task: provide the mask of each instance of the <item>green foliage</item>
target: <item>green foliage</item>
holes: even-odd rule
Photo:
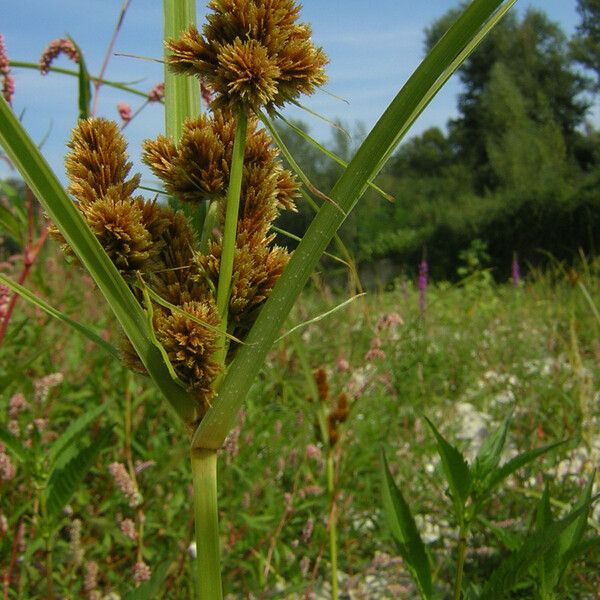
[[[580,23],[578,24],[576,34],[571,42],[571,48],[574,58],[585,67],[594,71],[598,79],[598,84],[600,84],[600,4],[599,0],[577,0],[577,8],[580,18]]]
[[[42,502],[44,503],[47,511],[48,517],[52,519],[56,518],[69,501],[89,471],[97,455],[107,443],[111,435],[110,427],[100,431],[97,439],[93,440],[91,444],[82,448],[67,462],[58,465],[56,469],[52,470],[48,479],[47,485]],[[75,438],[71,438],[70,444],[74,443]],[[68,449],[67,445],[63,451]]]
[[[516,586],[530,579],[530,571],[535,566],[537,570],[536,593],[543,600],[555,598],[561,578],[574,557],[573,551],[581,542],[587,527],[587,521],[592,501],[592,486],[594,479],[593,473],[581,496],[571,511],[559,521],[553,521],[550,510],[550,497],[546,486],[537,509],[536,530],[495,569],[480,592],[473,586],[467,596],[482,599],[507,597]],[[459,557],[456,568],[456,582],[454,598],[461,597],[461,584],[467,535],[484,502],[490,499],[493,489],[517,469],[530,463],[545,452],[555,448],[557,444],[520,454],[500,468],[499,464],[506,440],[509,423],[508,419],[483,442],[471,468],[459,450],[447,442],[430,421],[426,420],[434,435],[453,503],[454,517],[460,528],[458,547]],[[423,598],[431,598],[430,573],[425,549],[408,506],[393,481],[386,462],[384,462],[383,502],[394,538],[398,541],[401,554],[407,563]],[[508,541],[513,548],[517,543],[514,538]],[[427,581],[430,587],[424,587],[422,581]]]
[[[455,514],[462,526],[464,519],[464,506],[470,494],[473,485],[472,476],[466,461],[458,449],[447,442],[436,429],[429,419],[425,418],[435,437],[438,451],[441,459],[444,475],[449,486],[451,498],[454,506]]]
[[[541,11],[529,10],[522,18],[513,13],[498,26],[459,70],[464,89],[458,100],[458,116],[449,122],[447,134],[434,127],[404,143],[390,162],[380,184],[398,200],[393,207],[387,207],[371,195],[346,226],[343,235],[349,246],[356,249],[358,260],[376,270],[378,260],[388,258],[414,271],[425,247],[433,277],[456,279],[456,260],[475,238],[486,242],[494,277],[502,281],[509,276],[513,251],[526,263],[540,266],[545,260],[540,248],[562,258],[573,260],[581,248],[588,254],[598,246],[598,170],[600,166],[597,133],[591,128],[581,128],[589,113],[588,82],[576,68],[567,39],[559,24],[551,22]],[[430,49],[460,12],[458,8],[436,22],[426,32],[426,47]]]
[[[432,598],[432,580],[428,554],[408,505],[401,492],[396,485],[390,472],[385,454],[382,450],[382,489],[383,503],[389,527],[403,559],[407,565],[418,587],[421,597],[427,599]]]
[[[426,322],[421,320],[416,289],[410,283],[386,294],[369,294],[327,318],[302,328],[300,342],[309,365],[327,368],[331,389],[355,398],[340,449],[338,512],[339,569],[369,598],[363,575],[371,573],[392,598],[394,586],[402,585],[409,597],[418,597],[407,570],[396,562],[397,546],[386,525],[387,516],[372,505],[384,488],[376,474],[383,443],[394,477],[411,509],[418,531],[436,569],[434,592],[448,598],[456,533],[448,522],[449,503],[440,471],[430,469],[437,455],[435,436],[424,434],[415,415],[426,409],[450,441],[462,425],[458,407],[467,401],[498,424],[497,440],[470,456],[471,470],[497,454],[508,409],[516,411],[497,467],[509,464],[513,456],[567,437],[577,439],[581,426],[579,377],[570,364],[568,323],[573,313],[585,368],[594,370],[595,317],[579,287],[572,288],[558,266],[516,289],[493,284],[475,294],[467,286],[430,286]],[[283,598],[321,590],[328,577],[328,534],[324,521],[329,513],[323,459],[307,457],[306,447],[315,443],[314,405],[309,382],[287,337],[273,349],[263,374],[250,391],[244,414],[220,458],[221,535],[225,592],[237,597],[276,593]],[[10,398],[22,391],[30,407],[19,415],[19,442],[25,449],[37,417],[49,419],[36,455],[48,459],[51,449],[84,414],[100,413],[59,461],[66,463],[82,449],[91,446],[101,428],[111,424],[113,433],[56,522],[53,554],[57,596],[74,597],[84,594],[85,561],[98,563],[100,592],[124,595],[135,589],[131,576],[139,543],[123,535],[115,515],[136,521],[137,509],[132,509],[107,470],[112,462],[126,463],[125,374],[117,361],[110,361],[83,336],[65,334],[64,325],[23,303],[17,312],[12,333],[0,350],[1,366],[17,364],[21,372],[0,393],[0,424],[8,428]],[[187,513],[189,500],[186,444],[173,417],[145,379],[135,378],[131,386],[132,452],[134,465],[145,465],[137,475],[144,516],[143,558],[155,574],[164,563],[169,566],[156,596],[170,600],[193,597],[192,559],[184,553],[194,535]],[[571,476],[557,475],[559,461],[575,465],[586,445],[573,441],[536,456],[484,496],[472,527],[465,571],[466,582],[481,587],[504,557],[521,547],[526,529],[523,516],[530,513],[544,490],[537,476],[541,470],[553,481],[551,507],[554,513],[572,498],[582,497],[577,481],[588,478],[584,465]],[[97,293],[68,266],[51,260],[37,264],[30,283],[33,291],[41,290],[66,312],[81,322],[96,322],[101,330],[113,332],[116,326],[98,307]],[[10,564],[12,534],[22,520],[34,522],[36,489],[42,482],[34,472],[35,459],[22,463],[6,448],[18,472],[13,480],[1,483],[0,510],[8,519],[10,534],[0,540],[0,563]],[[559,597],[591,595],[596,588],[598,534],[581,540],[561,581]],[[32,565],[44,563],[44,546],[40,530],[27,527],[27,560],[17,564],[24,597],[33,596],[44,586],[43,573]],[[308,290],[284,330],[329,310],[337,300]],[[64,374],[63,383],[39,406],[34,399],[35,381],[58,370]],[[82,520],[83,565],[74,563],[69,534],[74,519]],[[599,295],[598,265],[577,268],[592,299]],[[391,329],[379,329],[376,322],[396,310],[405,321]],[[379,338],[386,357],[369,362],[364,358],[374,338]],[[481,466],[473,486],[473,494],[490,487]],[[494,404],[509,389],[520,399],[507,404]],[[340,355],[349,360],[349,372],[334,368]],[[301,536],[309,518],[315,526],[308,542]],[[468,456],[467,439],[451,443]],[[533,570],[526,581],[530,587],[539,575]]]

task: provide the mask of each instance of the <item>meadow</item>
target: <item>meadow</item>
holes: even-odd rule
[[[541,11],[509,12],[517,0],[473,0],[450,11],[426,29],[426,55],[370,130],[352,139],[337,122],[331,151],[280,112],[288,104],[320,117],[299,102],[326,85],[328,58],[294,0],[210,0],[204,24],[197,24],[195,0],[163,0],[162,63],[164,80],[148,91],[104,78],[129,4],[125,0],[98,74],[89,71],[82,49],[70,36],[51,40],[37,63],[12,60],[0,32],[0,156],[16,178],[0,181],[0,581],[4,599],[77,598],[100,600],[287,598],[292,600],[413,598],[467,600],[596,598],[598,589],[600,417],[598,378],[600,358],[600,263],[594,251],[597,227],[598,135],[588,120],[595,87],[576,65],[594,71],[595,7],[578,0],[579,27],[570,40]],[[78,115],[65,150],[66,186],[16,112],[14,67],[76,78]],[[457,70],[463,84],[457,119],[399,145],[428,104]],[[150,103],[164,108],[164,135],[131,146],[126,128]],[[138,108],[119,100],[119,122],[98,114],[98,94],[108,86],[138,97]],[[132,161],[139,156],[154,178],[149,185]],[[68,70],[51,64],[61,55],[77,66]]]
[[[514,475],[487,506],[469,541],[464,576],[481,583],[507,552],[511,534],[526,535],[545,483],[549,482],[557,514],[576,496],[598,460],[600,323],[582,289],[594,299],[600,296],[600,263],[594,261],[570,270],[562,266],[531,274],[517,285],[495,283],[485,270],[474,269],[458,284],[430,282],[420,302],[417,281],[398,279],[391,290],[374,291],[276,344],[220,454],[219,490],[224,589],[229,598],[329,598],[328,499],[323,445],[316,424],[319,394],[332,403],[345,392],[351,409],[335,448],[338,560],[341,598],[414,598],[416,592],[394,545],[382,512],[379,449],[385,449],[394,477],[409,502],[439,572],[438,581],[451,582],[455,535],[434,441],[422,418],[427,416],[471,458],[487,434],[512,411],[505,457],[560,439],[568,442]],[[35,598],[45,588],[46,550],[36,514],[49,447],[73,422],[91,412],[97,415],[75,447],[102,444],[62,513],[52,552],[53,579],[58,598],[132,598],[152,584],[155,597],[181,599],[193,596],[193,520],[187,509],[191,492],[186,458],[187,444],[174,416],[145,378],[131,374],[90,342],[20,301],[1,349],[0,423],[33,451],[34,459],[23,465],[4,449],[0,482],[0,553],[5,598]],[[83,323],[97,323],[106,337],[116,326],[99,305],[94,285],[49,248],[32,272],[31,288]],[[571,566],[561,587],[560,598],[595,598],[600,583],[598,557],[591,545]],[[329,310],[342,299],[316,275],[285,327],[290,328]],[[120,481],[115,464],[134,477],[138,498]],[[597,534],[598,508],[590,515],[590,531]],[[517,597],[531,597],[530,576]],[[149,574],[136,572],[136,563],[146,564]],[[439,592],[449,594],[442,582]]]

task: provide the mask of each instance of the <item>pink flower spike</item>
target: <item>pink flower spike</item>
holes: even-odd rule
[[[51,64],[60,54],[64,54],[71,60],[76,63],[79,63],[79,55],[73,43],[69,40],[65,38],[58,38],[50,42],[50,43],[44,51],[39,61],[39,65],[42,75],[46,75],[49,71]]]
[[[128,123],[132,117],[132,108],[128,103],[124,102],[117,102],[117,109],[121,118],[124,123]]]
[[[157,84],[152,88],[148,94],[148,102],[159,102],[163,100],[165,91],[164,83],[162,82]]]
[[[3,81],[1,90],[1,94],[9,104],[11,104],[15,89],[14,79],[10,72],[10,67],[5,45],[4,36],[0,33],[0,77]]]

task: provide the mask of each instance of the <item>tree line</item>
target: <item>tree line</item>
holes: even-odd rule
[[[560,260],[570,260],[582,250],[590,256],[598,252],[600,240],[600,132],[590,124],[591,111],[600,89],[600,0],[576,0],[580,23],[571,38],[542,12],[530,8],[521,18],[516,12],[508,15],[458,72],[463,87],[458,99],[458,116],[448,122],[445,130],[433,127],[403,143],[376,182],[396,199],[390,204],[371,189],[341,230],[341,236],[360,264],[376,263],[385,257],[412,271],[424,255],[434,276],[448,278],[457,276],[458,257],[470,247],[483,248],[482,255],[499,279],[507,277],[515,253],[522,264],[540,265],[551,255]],[[282,133],[302,167],[317,186],[328,190],[338,177],[340,168],[289,130]],[[425,32],[426,49],[436,42],[459,12],[455,9],[431,25]],[[336,129],[332,149],[343,158],[350,158],[352,145],[342,131]],[[303,206],[301,214],[281,223],[283,227],[300,234],[311,209]],[[354,136],[360,138],[362,132],[359,127]]]

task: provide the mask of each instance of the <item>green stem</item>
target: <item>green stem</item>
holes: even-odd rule
[[[143,91],[130,87],[129,85],[118,82],[102,79],[99,78],[101,77],[89,75],[90,80],[95,83],[101,82],[104,85],[118,89],[144,98],[148,98],[149,91]],[[35,63],[23,61],[15,61],[11,60],[10,63],[11,68],[24,68],[39,71],[39,63]],[[48,71],[75,77],[79,77],[79,72],[75,70],[51,66]]]
[[[217,307],[220,319],[220,328],[223,333],[227,332],[228,309],[233,271],[233,267],[242,181],[247,128],[247,113],[242,108],[237,116],[236,130],[231,164],[229,185],[226,200],[226,209],[217,295]],[[226,338],[223,334],[219,359],[224,365],[226,353]]]
[[[186,119],[195,118],[200,112],[200,92],[197,78],[182,76],[173,72],[168,68],[167,53],[165,48],[164,74],[165,88],[165,134],[177,143],[180,139],[183,131],[183,126]],[[183,31],[196,22],[196,0],[163,0],[163,14],[164,36],[165,40],[179,37]]]
[[[191,460],[194,496],[194,507],[197,553],[196,563],[199,582],[199,600],[223,600],[220,564],[220,553],[217,490],[217,452],[212,450],[192,449],[190,454]]]
[[[38,487],[39,509],[40,510],[42,538],[44,540],[46,579],[47,584],[46,597],[50,600],[54,600],[53,571],[53,535],[48,516],[46,501],[46,490],[47,482]]]
[[[339,591],[338,588],[337,565],[337,518],[336,495],[334,471],[334,455],[333,448],[329,448],[327,454],[327,486],[330,499],[329,537],[331,573],[332,600],[338,600]]]
[[[459,537],[458,554],[457,561],[455,582],[453,600],[460,600],[461,596],[462,584],[467,542],[467,528],[464,524],[460,526]]]

